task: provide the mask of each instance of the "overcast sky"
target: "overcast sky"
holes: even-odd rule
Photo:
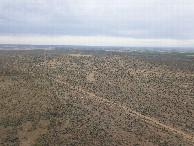
[[[0,0],[0,43],[4,43],[40,44],[50,44],[73,45],[103,45],[126,46],[151,46],[194,47],[194,0]]]

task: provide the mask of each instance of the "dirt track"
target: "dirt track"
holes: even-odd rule
[[[168,131],[172,132],[176,135],[184,136],[183,137],[184,139],[189,140],[193,142],[194,142],[194,137],[191,135],[187,134],[182,131],[176,129],[167,125],[161,123],[155,119],[147,116],[142,115],[142,114],[135,111],[127,107],[115,102],[109,100],[102,97],[96,96],[96,95],[81,88],[76,86],[75,87],[66,82],[62,81],[59,79],[54,79],[50,77],[50,79],[51,79],[56,82],[67,85],[68,86],[73,89],[76,89],[80,91],[89,95],[89,96],[94,98],[99,101],[104,101],[102,102],[108,103],[112,105],[114,105],[121,108],[131,115],[134,116],[142,118],[144,121],[145,122],[150,124],[154,126],[155,127],[157,126],[163,128]]]

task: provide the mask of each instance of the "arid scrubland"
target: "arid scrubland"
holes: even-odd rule
[[[64,50],[43,50],[13,51],[0,51],[0,145],[29,145],[33,144],[42,145],[44,144],[49,145],[194,145],[193,132],[193,115],[194,111],[193,107],[194,89],[194,57],[190,56],[163,54],[149,54],[143,53],[90,50],[85,50],[68,49]]]

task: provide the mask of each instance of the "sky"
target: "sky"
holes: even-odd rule
[[[102,46],[126,46],[149,47],[194,47],[194,0],[0,0],[0,44],[31,44],[54,45],[79,45]]]

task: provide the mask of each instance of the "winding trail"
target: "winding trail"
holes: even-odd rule
[[[157,126],[162,128],[168,131],[170,131],[174,133],[175,135],[179,135],[183,137],[185,140],[189,140],[193,142],[194,142],[194,137],[191,135],[187,134],[182,131],[176,129],[167,125],[161,123],[155,119],[141,114],[141,113],[135,111],[127,107],[115,102],[109,100],[104,98],[105,97],[101,97],[97,96],[94,94],[88,91],[77,86],[73,86],[66,82],[62,81],[59,79],[55,79],[51,77],[48,78],[52,79],[55,83],[56,82],[67,85],[68,86],[73,89],[75,89],[81,91],[81,92],[89,95],[90,96],[91,96],[97,100],[106,102],[107,103],[114,105],[121,108],[130,114],[130,115],[138,117],[143,119],[144,121],[145,122],[154,126]]]

